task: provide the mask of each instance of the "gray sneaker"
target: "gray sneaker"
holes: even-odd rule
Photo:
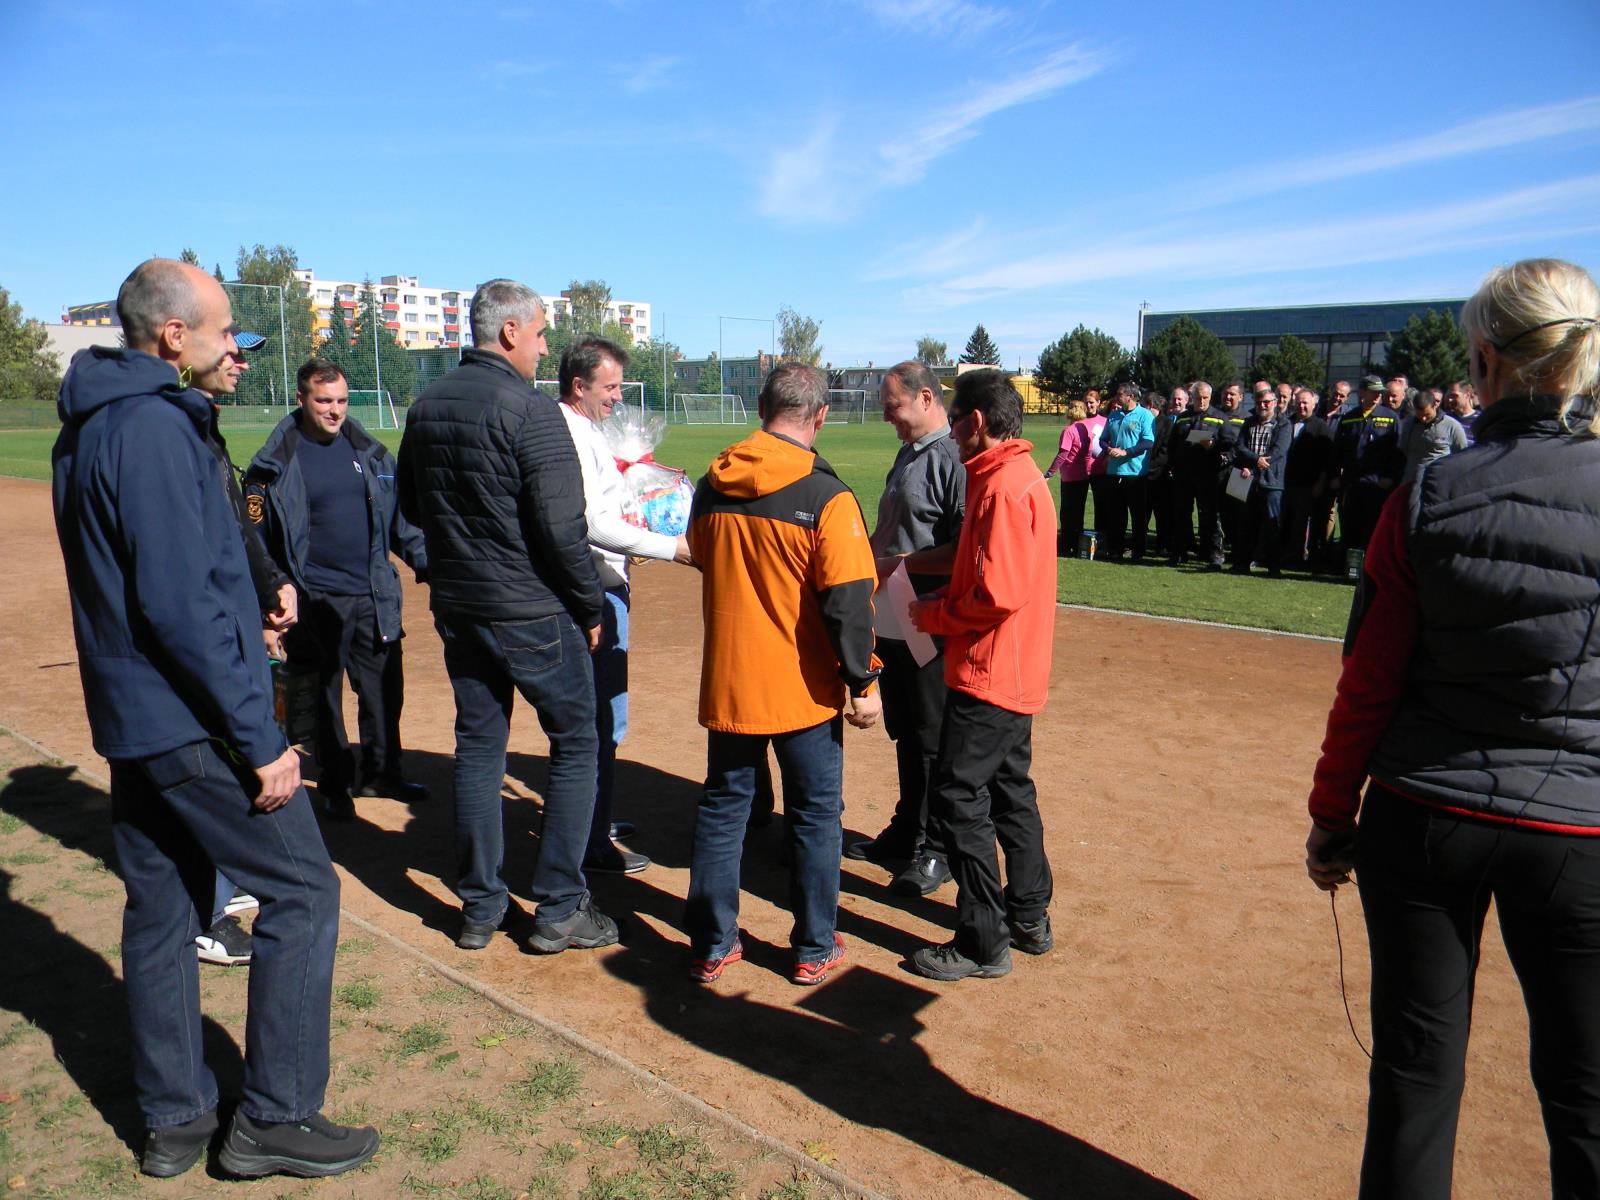
[[[1049,952],[1053,947],[1053,935],[1049,914],[1045,913],[1037,922],[1008,922],[1010,946],[1030,955],[1038,956]]]
[[[575,911],[567,917],[557,921],[536,920],[533,931],[524,944],[525,949],[533,953],[554,954],[569,948],[592,949],[616,944],[619,939],[618,927],[615,921],[593,906],[591,897],[586,894]]]
[[[1008,974],[1011,969],[1010,948],[1004,949],[993,963],[980,963],[963,954],[953,941],[942,945],[920,949],[913,954],[910,961],[911,971],[928,978],[943,981],[955,981],[971,977],[980,978],[996,978]]]
[[[298,1122],[273,1123],[255,1122],[242,1112],[236,1112],[219,1154],[219,1166],[235,1176],[253,1178],[278,1173],[311,1178],[339,1175],[367,1162],[379,1148],[380,1138],[373,1128],[336,1125],[319,1113]]]

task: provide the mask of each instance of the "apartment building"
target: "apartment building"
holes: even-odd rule
[[[422,286],[416,276],[389,275],[372,282],[386,326],[407,349],[457,348],[471,344],[467,315],[473,290]],[[315,314],[317,336],[325,338],[335,305],[342,310],[347,326],[355,323],[366,281],[319,279],[311,268],[302,268],[294,273],[306,289]]]

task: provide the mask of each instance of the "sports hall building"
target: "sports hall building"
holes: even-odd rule
[[[1444,309],[1459,323],[1464,298],[1303,306],[1182,311],[1141,311],[1139,323],[1139,345],[1183,317],[1189,317],[1217,336],[1230,348],[1240,377],[1248,377],[1258,354],[1274,349],[1282,336],[1292,335],[1307,343],[1325,365],[1324,389],[1342,378],[1354,384],[1368,371],[1384,372],[1387,340],[1402,329],[1412,317]]]

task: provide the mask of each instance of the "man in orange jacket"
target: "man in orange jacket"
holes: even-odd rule
[[[1051,658],[1056,597],[1056,516],[1045,481],[1030,456],[1032,444],[1022,438],[1022,400],[1006,376],[996,369],[959,375],[950,412],[951,428],[967,472],[967,507],[949,588],[910,606],[911,619],[921,630],[946,637],[945,681],[949,688],[931,802],[932,816],[943,824],[951,869],[958,885],[957,928],[952,942],[916,951],[909,965],[920,975],[939,980],[998,977],[1010,972],[1010,946],[1038,956],[1054,945],[1047,908],[1052,897],[1052,875],[1045,853],[1035,787],[1030,777],[1032,716],[1045,705]],[[997,836],[1006,859],[1006,885],[1002,891],[995,846]]]
[[[786,823],[791,831],[792,983],[817,984],[843,960],[844,948],[836,930],[842,807],[842,721],[865,729],[876,722],[882,705],[875,686],[881,664],[874,654],[872,598],[877,569],[857,498],[812,449],[827,412],[827,379],[812,367],[787,363],[770,374],[759,397],[763,429],[719,454],[696,490],[687,537],[694,561],[702,566],[704,638],[699,720],[708,730],[707,782],[696,819],[685,920],[692,947],[691,979],[709,983],[743,956],[738,923],[741,848],[757,780],[770,741],[782,767]]]

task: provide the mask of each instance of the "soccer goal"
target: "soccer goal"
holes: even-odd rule
[[[401,425],[397,410],[387,389],[378,390],[368,389],[354,389],[349,392],[349,412],[364,424],[371,424],[376,428],[400,429]]]
[[[825,420],[826,424],[862,423],[866,421],[868,391],[864,389],[830,389],[828,393],[829,410]]]
[[[748,418],[743,398],[735,394],[677,394],[675,414],[682,423],[692,425],[723,424],[747,424]]]

